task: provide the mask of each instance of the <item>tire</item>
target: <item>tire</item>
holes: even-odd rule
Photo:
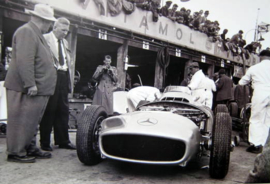
[[[251,114],[251,104],[247,104],[246,109],[246,122],[244,119],[244,108],[242,108],[240,113],[240,117],[242,120],[242,127],[241,138],[242,138],[244,142],[248,142],[249,144],[249,121]]]
[[[220,112],[230,113],[229,112],[227,106],[224,104],[218,104],[215,109],[215,114],[216,114]]]
[[[231,117],[238,117],[238,106],[236,102],[231,102],[229,105],[229,110]]]
[[[235,137],[234,135],[234,140],[235,146],[239,146],[240,145],[240,141],[241,141],[239,136],[237,134]]]
[[[212,178],[222,179],[223,178],[227,175],[229,166],[231,145],[231,141],[232,123],[230,115],[227,113],[221,112],[216,114],[214,126],[213,128],[212,143],[210,158],[210,162],[209,173]]]
[[[79,118],[78,122],[78,126],[76,138],[77,152],[78,157],[81,162],[87,165],[95,165],[101,162],[101,156],[99,148],[99,131],[101,122],[106,118],[107,118],[107,114],[105,108],[102,106],[93,105],[88,107],[87,107],[83,112]]]

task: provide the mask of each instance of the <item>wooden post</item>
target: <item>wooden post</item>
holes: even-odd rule
[[[122,46],[119,47],[117,53],[117,64],[116,68],[117,66],[118,78],[118,82],[117,86],[122,89],[125,89],[126,83],[126,71],[124,70],[125,64],[124,62],[126,57],[128,53],[128,40],[125,40]]]

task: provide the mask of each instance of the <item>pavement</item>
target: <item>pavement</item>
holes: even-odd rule
[[[24,164],[8,162],[6,160],[6,140],[5,136],[0,136],[0,174],[1,172],[0,184],[74,184],[141,184],[154,184],[195,183],[214,183],[221,184],[244,183],[248,175],[249,170],[253,168],[254,161],[256,154],[249,153],[244,150],[248,147],[247,143],[241,142],[239,146],[235,148],[231,155],[230,168],[227,176],[221,180],[216,180],[209,177],[208,170],[209,158],[205,157],[202,158],[198,161],[191,162],[184,168],[177,166],[158,166],[134,164],[114,161],[110,160],[106,160],[95,166],[87,166],[83,164],[78,160],[76,150],[59,149],[57,146],[53,146],[53,157],[50,159],[40,159],[31,164]],[[71,142],[76,144],[76,131],[69,132]]]

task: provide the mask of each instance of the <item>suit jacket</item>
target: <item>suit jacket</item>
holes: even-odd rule
[[[220,78],[219,79],[216,85],[217,89],[217,92],[216,101],[220,101],[232,99],[232,90],[231,92],[233,85],[233,81],[227,76],[225,75]]]
[[[73,85],[72,82],[71,72],[70,70],[71,62],[71,56],[70,58],[71,51],[70,51],[68,43],[66,39],[63,39],[63,43],[64,51],[66,56],[65,60],[66,58],[68,69],[68,74],[69,72],[68,79],[69,80],[68,82],[69,86],[68,87],[70,93]],[[59,64],[58,58],[58,54],[57,49],[55,43],[53,32],[51,32],[47,34],[44,34],[44,36],[53,54],[54,62],[56,66]]]
[[[28,93],[28,88],[36,85],[38,90],[37,95],[53,95],[55,90],[56,80],[57,79],[56,70],[53,64],[53,59],[48,45],[41,32],[38,28],[34,23],[30,21],[22,26],[16,30],[13,37],[12,44],[13,51],[12,52],[12,58],[7,74],[5,82],[5,88],[19,92]]]

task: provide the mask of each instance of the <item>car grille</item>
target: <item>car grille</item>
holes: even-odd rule
[[[136,135],[120,134],[122,135],[109,135],[103,136],[102,141],[103,150],[108,154],[114,156],[126,159],[131,159],[147,161],[173,161],[180,160],[184,156],[185,150],[185,143],[181,141],[177,140],[168,139],[159,137],[148,136]]]

